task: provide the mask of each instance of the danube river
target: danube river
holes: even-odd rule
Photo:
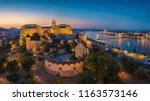
[[[133,38],[135,39],[129,38],[120,38],[116,36],[111,36],[103,34],[101,34],[103,33],[99,31],[95,32],[90,31],[86,32],[87,37],[90,38],[95,39],[95,37],[98,33],[101,42],[107,43],[105,44],[110,46],[117,47],[121,47],[119,48],[124,49],[129,51],[129,52],[134,50],[132,49],[136,49],[136,51],[140,53],[146,53],[149,57],[150,55],[150,39],[137,39]]]

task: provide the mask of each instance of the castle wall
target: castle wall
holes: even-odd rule
[[[31,37],[34,33],[38,32],[36,33],[43,34],[44,30],[40,27],[36,28],[24,28],[24,27],[20,29],[20,40],[19,41],[21,45],[23,42],[23,38],[25,38],[28,33]]]
[[[30,51],[31,49],[31,43],[30,38],[26,38],[26,47],[27,51]]]
[[[46,59],[45,62],[45,67],[46,71],[52,75],[56,75],[54,76],[59,75],[61,77],[70,77],[75,76],[83,72],[83,68],[84,64],[83,59],[69,63],[70,62],[65,62],[59,61],[59,62],[54,60],[48,59]]]
[[[48,31],[49,33],[62,34],[72,34],[72,30],[71,27],[61,28],[57,27],[59,26],[55,26],[51,28],[44,28],[40,27],[36,28],[23,28],[25,27],[21,28],[20,33],[20,44],[23,43],[23,38],[26,37],[27,33],[28,34],[31,36],[35,33],[39,33],[40,35],[44,34],[44,31]]]
[[[43,30],[43,34],[44,32],[44,31],[48,31],[50,33],[54,33],[52,28],[46,27],[48,28],[42,28]]]
[[[59,33],[62,34],[72,34],[72,30],[70,26],[65,27],[67,28],[59,28]]]
[[[65,24],[60,25],[56,25],[56,21],[54,19],[52,22],[52,26],[48,27],[42,27],[38,25],[34,24],[27,24],[23,26],[22,27],[20,30],[20,40],[19,41],[21,45],[23,42],[23,38],[25,38],[28,33],[31,37],[34,33],[37,33],[41,35],[44,34],[44,31],[48,31],[49,33],[60,34],[72,34],[72,29],[70,25],[63,25]]]
[[[28,34],[31,36],[34,34],[32,33],[41,32],[39,28],[22,28],[20,31],[21,35],[20,33],[20,38],[23,38]]]

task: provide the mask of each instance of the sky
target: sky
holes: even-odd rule
[[[150,30],[150,0],[0,0],[0,27],[10,28],[11,27],[18,27],[18,28],[25,24],[32,24],[47,25],[51,25],[51,22],[54,18],[57,22],[57,24],[68,24],[72,26],[74,28],[80,28],[101,29],[135,29],[142,30],[140,29]]]

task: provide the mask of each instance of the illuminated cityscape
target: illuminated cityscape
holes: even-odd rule
[[[149,84],[150,82],[150,23],[149,2],[145,0],[140,0],[135,2],[127,0],[118,1],[118,0],[110,1],[112,0],[97,0],[93,1],[89,0],[60,0],[56,1],[48,0],[10,0],[7,2],[4,0],[0,0],[0,66],[0,84]]]

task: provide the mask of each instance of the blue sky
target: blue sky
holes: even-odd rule
[[[23,24],[32,23],[43,25],[51,24],[51,20],[55,18],[58,23],[66,23],[71,25],[75,28],[96,28],[101,29],[105,28],[110,29],[150,29],[150,1],[148,0],[0,0],[0,26],[3,27],[19,27],[23,25]]]

